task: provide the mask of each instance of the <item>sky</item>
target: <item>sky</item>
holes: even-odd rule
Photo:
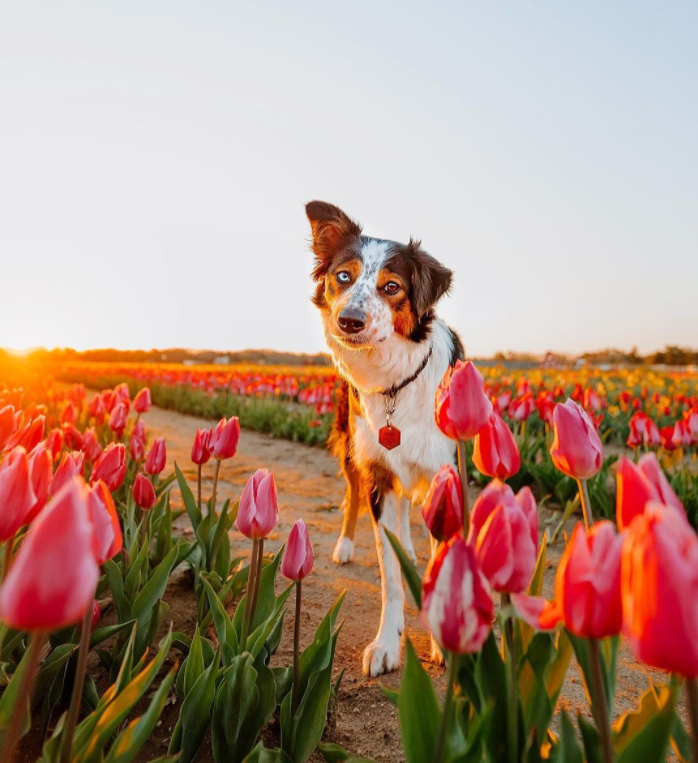
[[[262,2],[147,0],[44,2],[0,2],[0,346],[241,349],[257,347],[313,352],[324,347],[319,317],[311,302],[309,231],[303,204],[315,198],[333,202],[362,223],[366,233],[401,241],[415,235],[429,252],[455,271],[454,289],[438,311],[461,334],[468,354],[483,356],[499,350],[576,352],[611,346],[651,351],[669,343],[698,346],[698,3],[686,2],[520,0],[516,2]]]

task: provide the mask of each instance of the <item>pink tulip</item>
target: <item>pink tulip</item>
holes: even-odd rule
[[[28,454],[44,438],[45,416],[40,415],[15,431],[6,442],[4,447],[6,453],[18,446],[22,446]]]
[[[214,458],[221,460],[225,460],[231,458],[235,455],[240,434],[240,426],[238,417],[231,417],[229,420],[221,419],[211,433],[209,443],[209,447]]]
[[[207,429],[201,429],[197,428],[193,442],[191,452],[191,461],[199,466],[201,466],[208,462],[211,456],[210,444],[211,430]]]
[[[71,481],[74,476],[83,475],[84,461],[84,454],[80,452],[75,451],[64,453],[61,461],[48,487],[48,495],[53,496],[67,483]]]
[[[647,453],[639,461],[637,466],[624,456],[619,459],[617,465],[616,516],[619,530],[626,529],[635,517],[643,513],[647,503],[651,501],[657,501],[672,507],[680,512],[685,513],[684,507],[672,489],[661,468],[654,453]]]
[[[164,438],[162,437],[155,440],[146,458],[144,470],[147,474],[154,475],[160,474],[164,469],[166,465],[166,446]]]
[[[523,488],[516,497],[511,488],[495,479],[480,495],[473,506],[468,542],[473,546],[481,569],[494,590],[509,593],[519,593],[527,589],[536,564],[538,541],[538,514],[535,500],[529,488]]]
[[[303,520],[299,519],[294,523],[288,538],[281,566],[281,572],[287,579],[295,581],[303,580],[312,570],[314,561],[312,546],[309,539],[307,528]]]
[[[488,590],[488,584],[479,567],[474,551],[458,533],[446,543],[441,544],[436,555],[429,563],[423,580],[422,597],[422,618],[425,625],[430,631],[441,648],[460,654],[475,653],[481,649],[491,630],[494,612],[494,605]]]
[[[7,442],[14,433],[16,429],[15,409],[11,404],[0,408],[0,450],[2,450]]]
[[[698,608],[695,603],[698,589],[698,538],[682,514],[653,501],[647,505],[643,514],[633,520],[625,534],[622,549],[622,568],[621,585],[624,620],[623,631],[631,649],[637,658],[652,666],[691,678],[698,678]]]
[[[89,515],[93,529],[93,552],[98,565],[101,565],[113,557],[121,550],[123,543],[121,527],[112,496],[106,484],[101,480],[89,489],[88,496]]]
[[[99,573],[93,552],[93,528],[88,515],[87,490],[81,478],[75,479],[63,487],[32,525],[16,556],[0,592],[0,616],[10,628],[27,631],[52,631],[78,622],[92,604]]]
[[[140,414],[147,413],[152,403],[150,389],[147,387],[142,387],[136,395],[133,401],[133,408],[136,413]]]
[[[53,460],[57,460],[63,448],[64,440],[63,430],[55,428],[48,434],[45,440],[46,446],[51,455]]]
[[[152,483],[147,477],[142,474],[138,474],[135,479],[133,486],[133,494],[136,505],[143,510],[151,510],[157,501],[156,494]]]
[[[520,454],[514,437],[511,431],[499,414],[493,412],[485,426],[479,431],[475,439],[473,454],[473,462],[476,468],[483,474],[500,479],[505,479],[512,476],[518,472],[520,467]]]
[[[4,542],[14,537],[19,528],[25,524],[28,516],[33,509],[37,501],[32,485],[29,460],[25,449],[21,446],[16,446],[0,463],[0,542]]]
[[[461,484],[459,476],[451,465],[445,464],[439,470],[432,480],[421,510],[425,522],[432,536],[440,541],[446,541],[463,529],[463,514]]]
[[[30,478],[36,501],[25,518],[25,523],[30,524],[44,507],[48,497],[49,484],[53,475],[53,457],[45,442],[38,444],[29,456],[29,464]]]
[[[274,528],[278,520],[277,492],[273,474],[265,469],[259,469],[248,480],[241,495],[236,522],[237,529],[248,538],[257,539],[266,537]]]
[[[84,432],[83,446],[82,449],[86,458],[91,463],[96,462],[103,450],[93,427],[89,427]]]
[[[121,443],[110,443],[105,449],[95,464],[90,477],[90,482],[93,484],[100,479],[103,480],[111,492],[117,490],[123,482],[126,472],[125,446]]]
[[[124,403],[119,403],[112,409],[109,420],[109,427],[120,439],[126,426],[128,413],[128,409]]]
[[[550,451],[554,465],[563,473],[577,480],[584,480],[593,477],[600,469],[603,463],[603,448],[599,436],[593,423],[582,407],[569,398],[564,404],[556,404],[553,415],[554,438]]]
[[[447,370],[437,390],[435,398],[435,420],[440,430],[448,437],[455,440],[467,440],[473,438],[488,420],[493,409],[492,404],[485,393],[483,377],[475,366],[470,362],[457,361],[455,366]]]

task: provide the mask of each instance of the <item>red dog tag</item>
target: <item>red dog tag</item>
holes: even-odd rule
[[[401,439],[401,435],[400,430],[392,426],[385,426],[379,430],[378,436],[378,440],[381,445],[388,450],[391,450],[400,445]]]

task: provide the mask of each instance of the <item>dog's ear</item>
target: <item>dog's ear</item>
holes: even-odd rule
[[[412,276],[412,299],[414,308],[420,318],[437,303],[440,298],[450,290],[453,273],[421,248],[421,242],[410,239],[407,249],[410,254],[413,265]]]
[[[310,223],[312,232],[312,248],[318,261],[313,274],[316,279],[322,276],[334,254],[340,249],[347,239],[360,236],[362,231],[361,227],[347,216],[341,209],[328,203],[319,201],[312,201],[306,205],[306,213]]]

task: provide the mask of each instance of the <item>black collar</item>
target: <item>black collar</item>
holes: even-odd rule
[[[381,394],[388,398],[395,398],[399,392],[411,383],[414,382],[426,367],[432,354],[433,347],[430,345],[428,352],[420,365],[414,373],[399,384],[383,390]]]

